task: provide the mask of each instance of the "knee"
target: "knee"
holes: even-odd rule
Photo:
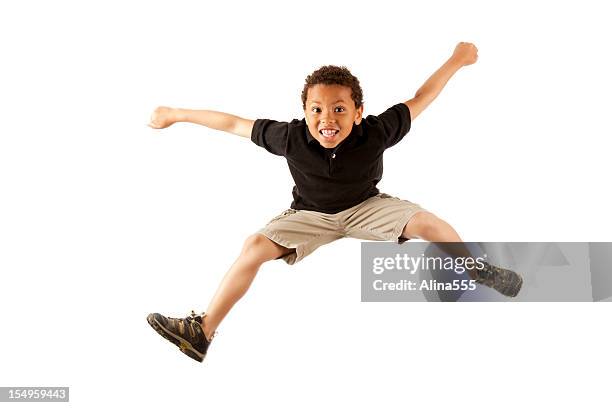
[[[428,237],[434,236],[442,227],[443,221],[433,214],[429,212],[419,212],[411,218],[404,228],[402,235],[406,238],[418,238],[428,240]]]
[[[242,254],[256,254],[261,251],[261,249],[265,243],[267,238],[260,234],[255,234],[248,236],[244,243],[242,250]]]
[[[281,247],[276,244],[263,235],[261,234],[252,234],[244,242],[241,254],[241,258],[246,261],[260,264],[266,261],[272,260],[282,255]]]

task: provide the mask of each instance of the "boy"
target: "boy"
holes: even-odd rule
[[[438,95],[451,77],[462,67],[477,62],[477,49],[473,44],[461,42],[457,45],[451,57],[429,78],[412,99],[393,106],[380,115],[362,118],[363,110],[362,91],[358,80],[344,67],[324,66],[307,77],[302,96],[305,119],[288,123],[264,119],[254,121],[223,113],[203,110],[198,111],[160,107],[154,111],[149,126],[159,130],[179,121],[195,123],[248,138],[271,153],[285,156],[295,183],[291,208],[274,218],[261,230],[246,239],[241,253],[223,279],[205,313],[184,318],[169,318],[156,313],[148,315],[148,322],[158,333],[178,346],[186,354],[201,363],[218,326],[234,304],[246,293],[259,268],[264,262],[281,258],[289,264],[296,263],[320,246],[343,237],[383,241],[398,241],[416,238],[434,242],[461,242],[459,235],[449,224],[417,205],[379,192],[376,186],[382,175],[382,155],[385,149],[399,142],[409,130],[411,123]],[[516,296],[522,284],[522,278],[514,272],[485,264],[484,268],[470,270],[470,276],[478,282],[493,288],[507,296]],[[470,256],[464,247],[458,251]]]

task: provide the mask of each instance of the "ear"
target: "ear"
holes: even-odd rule
[[[362,119],[362,118],[364,107],[363,103],[356,111],[355,118],[355,122],[354,120],[355,125],[359,125],[361,123]]]

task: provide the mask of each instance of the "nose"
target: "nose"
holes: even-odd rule
[[[321,121],[323,124],[334,123],[336,122],[332,112],[328,112],[324,113],[321,119]]]

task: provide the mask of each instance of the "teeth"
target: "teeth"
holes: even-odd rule
[[[321,130],[321,132],[322,136],[330,137],[334,136],[338,131],[336,130],[326,129]]]

